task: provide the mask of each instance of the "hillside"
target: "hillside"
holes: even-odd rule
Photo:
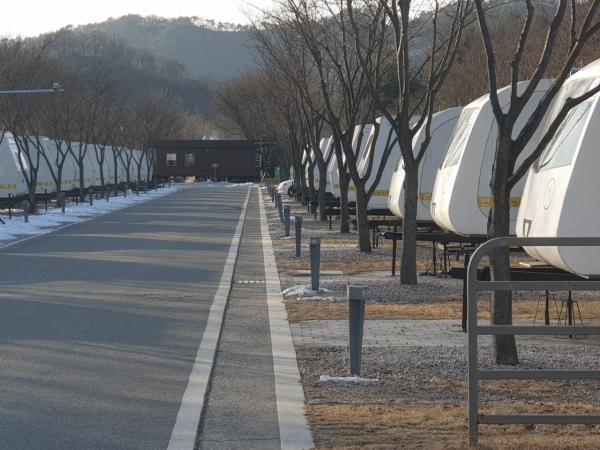
[[[168,19],[152,16],[127,15],[117,19],[110,19],[103,22],[75,27],[73,31],[87,34],[95,30],[120,37],[130,46],[136,48],[148,48],[158,55],[178,62],[186,67],[188,76],[210,77],[220,81],[239,75],[247,67],[251,68],[255,66],[252,60],[252,52],[247,46],[249,39],[248,32],[238,26],[239,31],[224,31],[199,26],[196,18],[183,17],[176,19]]]

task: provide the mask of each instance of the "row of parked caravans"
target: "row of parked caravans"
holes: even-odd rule
[[[0,198],[27,195],[28,189],[21,165],[26,173],[31,169],[24,154],[19,155],[19,151],[15,139],[24,139],[20,137],[16,138],[9,132],[5,132],[0,147]],[[58,152],[55,141],[47,138],[42,138],[41,143],[44,153],[52,165],[52,169],[40,154],[37,176],[37,184],[36,193],[50,193],[58,191],[52,173],[57,174],[56,162]],[[127,150],[117,154],[117,177],[115,181],[115,159],[112,147],[108,146],[104,149],[103,175],[105,185],[126,182],[127,178]],[[100,169],[94,145],[87,144],[84,162],[83,184],[85,188],[101,186]],[[80,188],[79,166],[76,159],[71,153],[67,152],[67,156],[63,166],[61,191],[68,191]],[[146,155],[138,150],[133,150],[135,154],[129,164],[129,180],[136,180],[138,176],[136,160],[141,162],[141,180],[148,179],[148,171],[145,159]],[[80,143],[72,143],[71,147],[74,153],[79,155]],[[29,149],[36,149],[34,145],[30,145]],[[37,155],[31,159],[37,161]]]
[[[511,190],[511,234],[529,237],[585,237],[600,236],[600,182],[597,171],[600,166],[600,152],[596,141],[600,124],[599,93],[571,110],[542,154],[522,180]],[[463,235],[487,235],[488,215],[493,204],[490,183],[496,143],[497,129],[488,94],[461,108],[454,108],[433,114],[431,126],[432,138],[419,170],[419,199],[417,220],[422,223],[435,223],[444,229]],[[537,259],[572,272],[587,275],[600,275],[600,251],[595,248],[569,247],[538,247],[524,249]],[[600,83],[600,59],[572,75],[565,83],[536,133],[518,159],[516,167],[532,152],[537,145],[547,124],[552,121],[568,97],[576,97],[588,91]],[[369,204],[370,208],[388,207],[398,217],[403,217],[404,201],[403,186],[404,172],[400,150],[396,145],[390,158],[374,196]],[[372,125],[366,125],[364,133],[370,137],[358,150],[359,174],[364,175],[369,153],[374,152],[374,172],[384,148],[390,124],[381,119],[380,138],[373,145]],[[516,137],[551,84],[551,80],[543,80],[518,119],[514,132]],[[335,161],[330,161],[327,190],[336,196],[337,165]],[[510,105],[510,86],[498,91],[499,100],[505,111]],[[413,143],[414,151],[418,152],[426,130],[424,125],[415,136]],[[520,94],[526,88],[528,81],[517,84]]]

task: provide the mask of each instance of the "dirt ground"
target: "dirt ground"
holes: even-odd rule
[[[308,403],[306,413],[317,449],[365,449],[369,450],[414,449],[468,449],[467,403],[443,403],[432,401],[378,403],[366,401],[358,404],[349,398],[347,403]],[[536,450],[571,449],[600,449],[600,425],[480,425],[479,449],[532,449]],[[501,381],[481,381],[480,389],[514,395],[511,402],[480,404],[480,413],[491,414],[521,413],[542,414],[555,413],[600,414],[599,395],[591,395],[588,403],[576,403],[561,395],[560,382]],[[460,319],[462,315],[462,296],[455,294],[439,296],[431,302],[402,304],[394,303],[366,303],[366,320],[391,319],[437,320],[446,319]],[[285,303],[289,321],[295,323],[307,320],[346,320],[348,315],[348,306],[345,302],[287,299]],[[339,260],[321,262],[321,270],[342,271],[348,275],[391,270],[391,258],[369,261],[363,261],[353,255],[358,251],[347,250]],[[544,302],[530,299],[514,300],[514,319],[529,319],[544,320]],[[467,380],[448,381],[432,378],[421,388],[436,391],[452,391],[466,397]],[[310,269],[309,261],[287,259],[277,260],[278,270],[290,275],[297,271]],[[600,300],[580,301],[581,315],[589,319],[600,319]],[[291,245],[293,241],[283,239],[279,224],[271,227],[274,248]],[[356,238],[336,237],[322,239],[322,245],[357,245]],[[304,226],[312,232],[320,229],[329,233],[328,226],[305,216]],[[489,301],[482,301],[479,310],[479,318],[489,318]],[[303,356],[306,351],[297,349],[302,365],[310,364],[310,359]],[[551,303],[550,316],[552,321],[557,321],[558,309]],[[526,391],[534,401],[520,401],[517,395]],[[428,269],[429,261],[419,260],[418,270]],[[303,207],[292,204],[299,214],[305,214]],[[520,261],[518,256],[510,263],[517,267]],[[419,246],[426,251],[432,244],[426,243]],[[399,271],[401,250],[399,245],[397,267]],[[556,397],[556,402],[545,401],[548,396]],[[391,243],[387,241],[385,250],[389,251]],[[532,390],[539,393],[539,398],[532,394]],[[305,390],[307,381],[303,378]]]

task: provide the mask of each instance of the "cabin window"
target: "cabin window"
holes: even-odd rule
[[[469,135],[478,112],[480,108],[469,108],[462,112],[447,148],[446,153],[443,159],[440,167],[441,169],[458,164],[466,145],[466,141]]]
[[[554,136],[540,157],[534,164],[533,169],[536,172],[564,166],[571,164],[574,155],[578,148],[579,139],[581,138],[587,118],[594,100],[590,99],[571,109],[564,120],[559,126]],[[598,84],[599,80],[591,79],[585,79],[572,82],[564,86],[560,93],[548,122],[549,125],[558,113],[568,98],[578,97],[591,89],[593,84]]]
[[[176,153],[167,153],[166,158],[167,166],[176,166],[177,164],[177,157]]]
[[[255,157],[255,167],[262,167],[262,158],[261,154],[256,154]]]
[[[185,166],[191,167],[195,166],[195,153],[186,153],[185,156]]]

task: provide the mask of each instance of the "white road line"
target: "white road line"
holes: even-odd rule
[[[312,449],[314,445],[310,429],[304,414],[305,399],[303,390],[290,328],[283,302],[279,277],[268,227],[262,192],[259,187],[259,195],[261,226],[263,246],[267,299],[269,314],[274,369],[281,445],[282,450],[291,450]]]
[[[237,257],[244,222],[251,192],[251,187],[247,194],[224,268],[221,280],[213,301],[205,329],[182,401],[168,446],[168,450],[193,450],[201,413],[203,409],[206,392],[215,357],[216,350],[222,326],[225,309],[232,282],[234,268]]]

